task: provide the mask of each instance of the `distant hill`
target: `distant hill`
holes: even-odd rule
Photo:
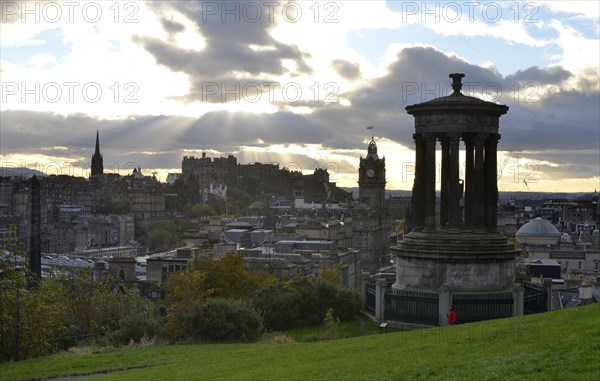
[[[17,177],[30,178],[34,175],[38,177],[46,177],[47,175],[40,171],[23,167],[16,168],[6,167],[0,167],[0,177]]]
[[[500,191],[499,196],[500,200],[521,199],[534,199],[557,198],[563,198],[576,199],[591,194],[591,192],[575,192],[571,193],[565,192],[559,192],[555,193],[551,192],[504,192]],[[393,196],[412,197],[412,191],[408,190],[392,190],[386,189],[385,191],[386,197]],[[342,189],[348,192],[353,192],[354,199],[358,198],[359,188],[357,187],[342,187]],[[439,191],[436,191],[436,196],[439,197]]]

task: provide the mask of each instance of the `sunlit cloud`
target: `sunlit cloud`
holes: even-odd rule
[[[96,2],[103,15],[96,23],[84,19],[79,9],[69,21],[65,3],[40,1],[35,6],[63,7],[63,17],[51,23],[44,14],[22,16],[18,11],[2,24],[0,70],[2,82],[0,149],[2,163],[16,163],[68,174],[69,165],[89,163],[96,130],[100,130],[102,150],[109,170],[125,172],[123,163],[134,163],[161,179],[176,169],[185,155],[237,156],[240,163],[263,161],[292,166],[306,173],[326,166],[339,186],[356,187],[359,157],[366,152],[365,136],[357,130],[378,123],[376,139],[381,156],[386,156],[388,189],[412,189],[412,119],[405,114],[407,83],[415,83],[420,90],[448,82],[448,73],[463,69],[469,78],[496,83],[503,89],[501,102],[510,106],[509,114],[501,119],[502,144],[499,164],[506,163],[498,183],[501,190],[529,189],[586,191],[597,187],[599,174],[588,162],[600,148],[598,135],[600,78],[599,4],[593,1],[478,4],[472,19],[464,3],[433,3],[372,1],[294,2],[302,10],[293,21],[280,13],[287,2],[278,6],[275,19],[251,23],[244,19],[223,22],[218,14],[208,26],[195,2]],[[501,8],[502,17],[483,16],[482,10]],[[480,87],[468,94],[489,100],[489,95]],[[562,157],[555,156],[562,146],[565,150]]]

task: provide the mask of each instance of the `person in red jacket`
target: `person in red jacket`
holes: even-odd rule
[[[448,324],[451,325],[455,325],[457,321],[457,315],[453,305],[452,305],[448,314],[447,313],[448,320]]]

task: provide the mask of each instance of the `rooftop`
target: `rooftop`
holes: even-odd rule
[[[533,220],[526,223],[516,232],[515,237],[560,237],[561,234],[556,227],[554,227],[550,221],[538,217]]]

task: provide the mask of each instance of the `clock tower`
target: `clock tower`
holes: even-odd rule
[[[377,153],[377,147],[373,137],[368,146],[368,152],[365,158],[360,157],[359,174],[359,202],[366,204],[371,208],[383,210],[384,206],[386,178],[385,169],[385,158],[380,159]]]
[[[385,258],[389,251],[389,234],[390,228],[389,217],[384,205],[385,199],[386,172],[385,165],[385,158],[378,158],[377,147],[373,137],[368,146],[367,156],[360,158],[358,183],[359,187],[359,198],[353,212],[353,247],[361,252],[362,270],[373,272],[386,265]]]

